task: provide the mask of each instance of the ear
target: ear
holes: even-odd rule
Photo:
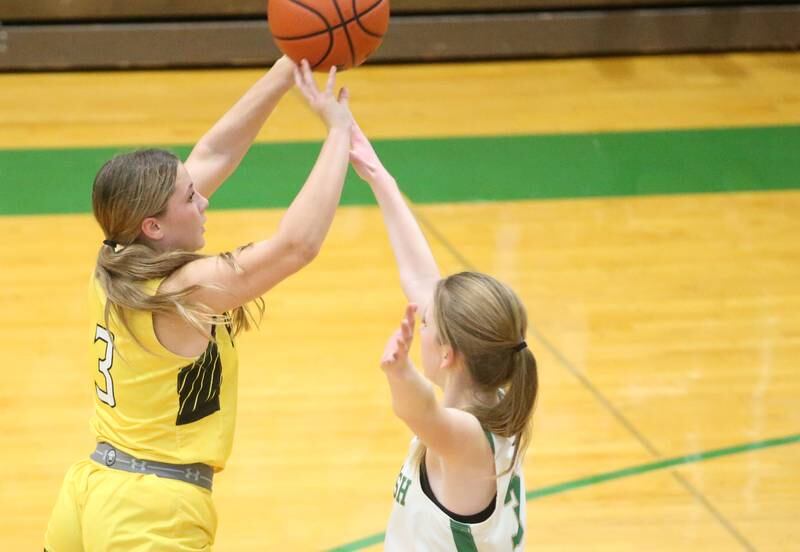
[[[456,354],[453,348],[449,345],[444,344],[440,346],[440,353],[441,357],[440,368],[444,369],[448,369],[452,368],[455,364],[455,356]]]
[[[150,240],[157,241],[164,237],[164,232],[162,227],[158,220],[154,217],[147,217],[142,222],[141,227],[141,231],[145,238]]]

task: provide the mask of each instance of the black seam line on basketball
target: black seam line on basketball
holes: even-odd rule
[[[351,65],[356,65],[355,52],[354,47],[342,13],[337,0],[331,0],[336,10],[342,25],[347,41],[349,48],[351,61]]]
[[[325,60],[332,50],[334,41],[333,33],[333,29],[330,24],[330,23],[324,15],[313,7],[309,6],[298,0],[290,0],[291,2],[308,10],[320,17],[328,30],[317,33],[320,34],[327,32],[329,39],[328,47],[322,58],[314,63],[309,63],[312,69],[315,68]]]
[[[330,26],[326,19],[324,20],[328,28],[328,29],[311,33],[305,35],[293,36],[281,36],[272,34],[274,39],[287,41],[298,40],[315,37],[326,33],[330,33],[343,26],[353,22],[356,18],[351,18],[344,22],[344,25],[338,24],[334,26]],[[380,0],[359,14],[362,16],[366,15],[378,7],[383,0]],[[380,34],[370,33],[377,38],[381,38],[385,35]],[[290,0],[304,7],[305,5],[295,0]]]
[[[382,38],[382,35],[374,33],[365,27],[361,22],[360,17],[369,12],[365,10],[364,14],[359,14],[357,7],[357,0],[352,0],[352,5],[355,21],[356,23],[363,32],[374,37],[378,38]],[[380,5],[384,0],[379,0],[369,8],[370,10]]]
[[[528,329],[556,358],[562,366],[572,374],[618,422],[622,424],[633,437],[652,455],[658,459],[663,457],[649,440],[592,384],[590,380],[575,367],[529,320]],[[696,500],[701,503],[722,526],[748,551],[756,550],[744,537],[713,505],[706,497],[681,477],[676,470],[671,471]],[[406,199],[420,223],[468,270],[477,271],[476,267],[468,260],[439,232],[433,226],[426,218],[422,216],[406,196]]]

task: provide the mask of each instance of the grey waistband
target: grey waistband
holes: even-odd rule
[[[198,463],[192,464],[173,464],[147,460],[141,460],[121,451],[106,443],[100,442],[89,458],[110,468],[141,474],[151,474],[162,477],[187,482],[204,488],[210,491],[212,487],[213,477],[213,468],[205,464]]]

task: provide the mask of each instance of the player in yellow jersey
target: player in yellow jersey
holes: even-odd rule
[[[237,359],[232,337],[249,326],[246,305],[314,259],[330,227],[346,176],[352,121],[345,90],[335,95],[335,68],[330,74],[324,91],[316,88],[307,62],[300,67],[283,57],[203,136],[184,163],[166,151],[148,150],[114,157],[101,168],[95,180],[92,199],[95,216],[105,236],[89,288],[91,323],[86,341],[93,344],[96,359],[91,368],[96,402],[91,424],[98,444],[90,457],[73,465],[67,473],[44,537],[47,552],[210,551],[215,538],[216,513],[210,496],[215,473],[223,469],[230,452],[236,415]],[[207,201],[238,165],[272,110],[294,83],[328,129],[327,138],[305,184],[283,216],[276,234],[227,254],[207,256],[196,253],[202,246]]]
[[[470,271],[441,278],[435,259],[415,219],[397,185],[357,125],[353,127],[351,161],[357,173],[371,186],[380,207],[398,266],[403,290],[409,302],[399,330],[390,338],[380,362],[389,382],[394,412],[416,434],[394,487],[394,503],[385,536],[384,549],[388,552],[510,552],[524,549],[525,509],[524,480],[521,466],[538,386],[536,361],[525,341],[527,318],[525,308],[511,289],[490,276]],[[407,355],[412,341],[416,314],[421,314],[420,340],[424,377],[416,371]],[[442,402],[437,401],[431,382],[443,390]]]

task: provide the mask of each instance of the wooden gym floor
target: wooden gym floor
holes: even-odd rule
[[[602,158],[610,193],[576,193],[563,189],[544,199],[534,191],[548,176],[526,157],[494,152],[493,163],[535,168],[513,199],[487,191],[480,202],[462,202],[457,182],[431,169],[415,183],[412,157],[389,168],[409,172],[403,181],[428,200],[416,206],[443,272],[474,269],[490,272],[514,286],[529,307],[529,340],[539,360],[541,388],[533,442],[526,460],[529,550],[800,550],[800,368],[800,176],[778,161],[758,170],[724,149],[719,157],[700,158],[697,166],[721,180],[709,189],[682,182],[680,156],[662,188],[614,191],[622,157]],[[67,466],[90,452],[91,373],[86,327],[85,287],[101,238],[88,211],[87,182],[81,180],[80,208],[67,207],[74,166],[48,166],[31,176],[21,159],[78,159],[88,148],[191,143],[258,77],[258,70],[0,75],[0,210],[0,299],[4,308],[0,334],[7,380],[0,390],[0,448],[7,471],[0,480],[0,535],[4,550],[39,550],[46,521]],[[267,295],[268,314],[260,330],[241,338],[239,420],[233,455],[213,490],[220,518],[216,550],[378,550],[390,507],[392,487],[411,435],[391,414],[387,387],[376,362],[405,305],[377,208],[354,200],[341,208],[321,256],[308,268]],[[680,147],[686,129],[722,129],[720,134],[698,134],[705,141],[740,130],[753,139],[753,160],[800,146],[800,54],[762,54],[368,67],[345,73],[357,119],[374,138],[406,140],[426,148],[467,136],[480,140],[537,136],[637,141],[664,138],[664,151]],[[207,227],[210,251],[227,249],[273,232],[282,211],[247,200],[252,209],[212,209]],[[279,143],[321,140],[322,129],[295,97],[288,97],[259,138],[265,157]],[[14,210],[21,187],[33,197],[32,208]],[[748,190],[733,191],[724,184],[746,174]],[[441,160],[444,165],[480,163],[480,159]],[[643,166],[639,181],[665,168]],[[579,166],[587,160],[566,157],[563,164]]]

